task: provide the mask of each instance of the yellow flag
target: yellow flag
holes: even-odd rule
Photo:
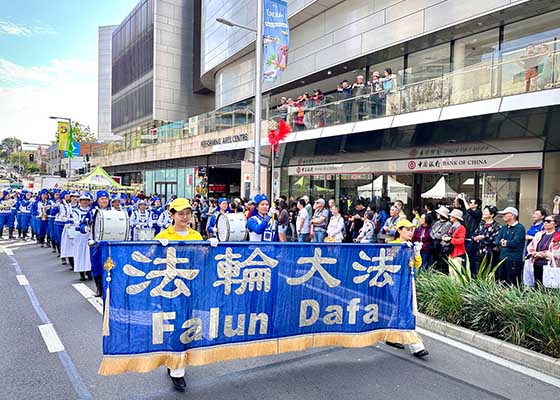
[[[58,149],[63,151],[68,150],[69,123],[66,121],[59,121],[57,130],[58,134]]]

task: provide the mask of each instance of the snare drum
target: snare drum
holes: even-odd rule
[[[135,228],[134,233],[135,231],[135,240],[142,241],[149,240],[153,240],[153,239],[155,235],[155,230],[152,228]]]
[[[93,239],[98,241],[102,240],[111,241],[128,241],[130,228],[129,225],[129,219],[127,213],[123,210],[113,210],[115,209],[106,210],[98,209],[95,213],[92,228],[92,233]]]
[[[247,236],[246,225],[246,219],[243,213],[230,213],[222,214],[220,213],[217,218],[216,222],[217,232],[217,237],[219,241],[245,241]]]

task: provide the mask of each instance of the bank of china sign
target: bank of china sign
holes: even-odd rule
[[[508,154],[453,157],[421,158],[415,159],[387,161],[379,161],[359,163],[343,163],[319,165],[300,165],[289,168],[289,175],[301,175],[347,173],[395,173],[430,172],[470,171],[471,170],[481,171],[504,170],[517,170],[538,169],[542,168],[542,153],[524,153],[522,154]]]

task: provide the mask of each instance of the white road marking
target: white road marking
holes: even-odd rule
[[[28,285],[29,285],[29,282],[25,275],[16,275],[16,277],[18,281],[21,286]]]
[[[94,294],[95,294],[86,284],[82,283],[78,283],[72,285],[102,316],[103,312],[103,306],[101,298],[95,297]]]
[[[8,248],[4,247],[3,248],[4,252],[8,255],[11,256],[15,255],[14,254],[12,250]]]
[[[436,340],[457,348],[464,351],[515,371],[554,386],[560,388],[560,379],[554,377],[505,359],[478,349],[466,344],[454,340],[424,329],[417,327],[416,331],[422,335],[430,337]]]
[[[51,353],[64,351],[64,347],[61,341],[52,324],[46,324],[40,325],[38,327],[45,343],[48,349]]]
[[[17,248],[25,246],[33,245],[38,244],[34,241],[28,241],[24,242],[15,242],[3,245],[6,247],[13,248]]]

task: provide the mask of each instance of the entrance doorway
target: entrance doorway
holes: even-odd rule
[[[155,191],[159,196],[162,202],[162,204],[165,204],[171,196],[172,195],[176,195],[177,193],[177,183],[175,182],[156,182],[155,185]]]

